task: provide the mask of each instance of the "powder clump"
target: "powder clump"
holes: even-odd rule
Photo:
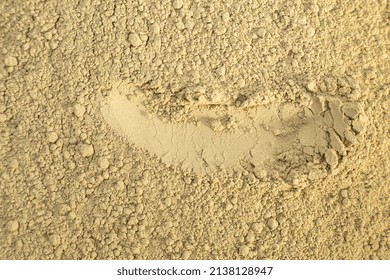
[[[16,57],[9,55],[7,55],[4,60],[4,64],[7,66],[12,67],[14,67],[18,65],[18,59]]]
[[[93,155],[94,153],[94,149],[92,144],[81,144],[79,147],[80,152],[83,157],[89,157]]]

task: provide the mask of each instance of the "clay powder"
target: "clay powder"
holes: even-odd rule
[[[0,259],[389,259],[389,129],[389,91],[388,4],[384,1],[337,1],[331,0],[273,1],[205,1],[201,0],[129,1],[35,1],[0,1]]]

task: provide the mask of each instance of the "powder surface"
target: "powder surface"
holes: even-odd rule
[[[323,0],[277,1],[202,1],[176,0],[152,1],[132,0],[95,1],[87,0],[27,1],[0,1],[0,203],[0,259],[389,259],[390,190],[389,93],[390,77],[388,7],[386,1],[345,1]]]

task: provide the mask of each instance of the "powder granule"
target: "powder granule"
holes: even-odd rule
[[[142,43],[142,41],[137,33],[131,33],[128,38],[131,45],[135,47],[137,47],[141,45]]]
[[[19,226],[19,222],[14,220],[13,221],[9,221],[6,225],[6,229],[11,232],[14,232],[18,230]]]
[[[99,159],[99,163],[98,161],[99,166],[102,170],[106,170],[109,166],[110,165],[109,161],[106,157],[102,157],[100,158]]]
[[[47,140],[51,143],[55,143],[58,139],[58,134],[55,132],[50,132],[47,137]]]
[[[4,60],[4,64],[7,66],[12,67],[14,67],[18,65],[18,59],[16,57],[9,55],[7,55]]]
[[[84,115],[86,111],[85,105],[84,107],[82,104],[76,103],[73,107],[73,111],[74,113],[77,117],[82,118]]]
[[[93,155],[94,153],[94,149],[92,144],[81,144],[79,147],[80,152],[83,157],[89,157]]]
[[[267,220],[267,225],[272,231],[276,229],[279,225],[278,221],[274,218],[271,218]]]
[[[182,8],[184,3],[183,4],[183,0],[174,0],[173,3],[173,7],[176,9],[180,9]]]
[[[242,257],[246,257],[249,253],[250,251],[250,247],[246,245],[241,245],[239,248],[239,253]]]
[[[332,149],[328,149],[325,153],[325,159],[328,164],[333,167],[335,167],[338,163],[338,156],[336,151]]]

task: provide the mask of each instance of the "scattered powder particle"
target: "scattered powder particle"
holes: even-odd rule
[[[251,243],[255,241],[256,239],[254,232],[251,231],[246,235],[245,240],[246,242]]]
[[[124,182],[121,180],[122,181],[118,181],[115,186],[115,187],[117,191],[121,191],[125,190],[126,187]]]
[[[172,202],[171,198],[166,198],[164,202],[164,203],[168,208],[170,206]]]
[[[338,163],[338,156],[336,151],[332,149],[328,149],[325,153],[325,159],[328,164],[332,166],[336,166]]]
[[[346,116],[353,119],[357,117],[359,113],[359,108],[355,105],[351,103],[345,103],[343,106],[343,111]]]
[[[4,60],[5,65],[10,67],[14,67],[18,65],[18,59],[16,57],[9,55],[7,55]]]
[[[14,232],[18,230],[19,226],[19,222],[14,220],[13,221],[9,221],[6,225],[7,230],[11,232]]]
[[[238,87],[242,88],[243,87],[244,87],[246,83],[245,80],[241,78],[242,79],[239,79],[237,83]]]
[[[222,15],[222,20],[225,24],[226,23],[230,20],[230,13],[228,12],[224,12]]]
[[[244,257],[248,255],[250,251],[250,247],[246,245],[241,245],[239,248],[239,254]]]
[[[226,72],[226,70],[225,66],[222,66],[216,69],[216,74],[220,76],[225,76]]]
[[[92,144],[81,144],[79,148],[80,152],[83,157],[89,157],[93,155],[94,153],[94,149]]]
[[[309,27],[307,30],[307,36],[309,37],[313,37],[315,35],[316,31],[313,27]]]
[[[8,119],[7,118],[6,114],[0,113],[0,123],[4,122]]]
[[[159,34],[160,32],[160,26],[156,21],[154,24],[153,22],[150,26],[150,29],[151,33],[155,34]]]
[[[260,223],[253,223],[251,227],[254,232],[258,234],[259,232],[260,234],[263,228],[263,225]]]
[[[280,129],[274,129],[273,132],[274,135],[277,136],[281,135],[282,133]]]
[[[359,133],[364,129],[364,125],[362,121],[358,120],[354,120],[352,123],[353,130],[357,132],[358,133]]]
[[[311,108],[310,108],[313,113],[314,114],[318,114],[324,112],[326,109],[325,99],[321,96],[317,96],[319,97],[315,97],[312,99],[312,103]],[[309,83],[309,90],[313,91],[313,88],[315,88],[315,83],[314,85],[310,85]]]
[[[142,43],[142,41],[140,37],[137,33],[131,33],[128,38],[131,45],[135,47],[137,47],[141,45]]]
[[[316,83],[313,81],[312,81],[308,83],[307,87],[309,91],[315,92],[317,89]]]
[[[55,143],[58,139],[58,134],[55,132],[50,132],[47,137],[47,140],[51,143]]]
[[[182,259],[186,260],[189,259],[191,253],[188,251],[184,251],[182,255]]]
[[[109,166],[110,165],[109,160],[105,157],[101,157],[98,162],[99,166],[102,170],[106,170]]]
[[[173,3],[173,7],[176,9],[180,9],[182,8],[184,3],[183,4],[183,0],[174,0]]]
[[[58,205],[58,213],[62,215],[64,215],[70,212],[71,211],[71,207],[67,204],[65,203],[61,203],[63,204]]]
[[[49,236],[49,241],[53,246],[57,246],[60,245],[61,241],[61,237],[60,236],[56,234],[53,234]]]
[[[278,221],[274,218],[271,218],[267,220],[267,225],[271,230],[275,230],[279,225]]]
[[[131,250],[133,254],[137,254],[136,255],[141,253],[141,248],[138,246],[136,245],[132,247]]]
[[[222,24],[218,24],[215,30],[215,34],[219,36],[225,34],[227,30],[226,26]]]
[[[73,107],[73,111],[76,116],[80,118],[83,117],[86,111],[86,109],[82,104],[76,103]]]

